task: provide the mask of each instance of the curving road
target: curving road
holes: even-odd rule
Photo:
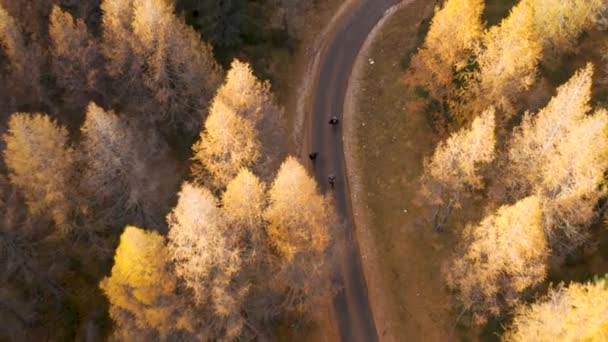
[[[345,238],[338,241],[340,249],[336,279],[342,289],[334,299],[334,308],[342,341],[377,341],[378,337],[371,310],[357,242],[355,237],[352,211],[348,183],[346,176],[341,127],[333,127],[328,124],[329,118],[334,114],[341,119],[347,86],[357,55],[369,33],[387,10],[400,0],[360,0],[358,6],[347,14],[324,49],[316,76],[316,86],[312,95],[312,112],[307,120],[308,144],[311,150],[319,153],[314,166],[314,172],[322,191],[332,191],[328,183],[328,174],[336,175],[336,184],[333,190],[337,211],[345,224]]]

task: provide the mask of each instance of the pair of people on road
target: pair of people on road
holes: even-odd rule
[[[332,189],[334,188],[335,183],[336,179],[334,175],[330,174],[328,177],[328,181]],[[332,116],[329,121],[328,123],[333,126],[335,126],[339,123],[339,119],[335,116]],[[313,163],[314,164],[318,156],[318,152],[313,152],[308,155],[310,159]]]

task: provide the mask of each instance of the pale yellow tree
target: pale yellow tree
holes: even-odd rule
[[[14,113],[10,118],[8,124],[8,130],[4,137],[6,148],[4,152],[4,158],[9,170],[10,182],[23,191],[29,210],[34,214],[46,215],[56,223],[59,229],[65,230],[69,229],[68,218],[72,209],[70,191],[73,186],[74,164],[75,160],[74,151],[69,145],[67,130],[43,114]]]
[[[503,115],[509,116],[514,114],[513,102],[520,93],[530,87],[535,81],[539,62],[542,56],[542,41],[534,25],[535,9],[528,1],[522,1],[514,7],[509,16],[497,26],[490,28],[483,40],[483,48],[478,54],[477,61],[479,70],[475,77],[476,81],[467,87],[463,88],[463,95],[466,105],[460,109],[455,107],[455,110],[466,117],[468,113],[477,113],[492,105]]]
[[[260,145],[257,132],[252,122],[238,115],[235,109],[217,98],[213,103],[203,131],[198,142],[193,147],[193,154],[194,163],[192,167],[192,172],[196,179],[207,184],[212,184],[214,188],[222,188],[237,175],[240,169],[244,167],[251,167],[259,157],[260,151]]]
[[[165,160],[167,148],[158,137],[149,131],[139,131],[136,126],[131,126],[128,121],[111,111],[107,111],[91,102],[87,109],[86,118],[81,128],[80,153],[85,164],[83,185],[98,221],[111,226],[121,226],[129,222],[148,225],[155,228],[163,226],[164,205],[167,201],[164,187],[171,178],[159,171],[160,166],[155,166]]]
[[[259,142],[259,153],[252,156],[248,165],[234,164],[236,170],[242,166],[251,166],[259,177],[267,181],[271,181],[273,175],[285,156],[285,140],[282,122],[282,112],[274,101],[269,82],[262,82],[256,78],[249,64],[234,60],[223,84],[218,90],[213,102],[213,106],[228,108],[254,128],[257,133],[256,138]],[[237,175],[231,171],[222,182],[223,184]],[[240,145],[235,145],[235,154],[241,153],[236,148]],[[246,154],[251,152],[247,150],[242,151]],[[223,131],[231,134],[229,129]],[[218,130],[215,134],[222,134]]]
[[[497,316],[517,303],[521,294],[529,288],[539,284],[545,279],[547,271],[547,260],[549,256],[549,248],[543,231],[541,202],[537,196],[530,196],[513,205],[500,207],[496,213],[486,217],[477,225],[468,225],[463,232],[464,250],[444,272],[449,286],[457,291],[457,297],[465,310],[472,314],[477,323],[483,323],[490,316]]]
[[[274,181],[268,193],[269,204],[264,216],[268,223],[268,234],[272,245],[281,258],[279,270],[276,275],[275,285],[283,298],[282,308],[290,311],[301,312],[312,312],[315,305],[325,298],[329,289],[328,278],[328,263],[325,259],[325,255],[330,239],[330,231],[336,225],[336,220],[332,201],[320,193],[316,181],[309,176],[303,166],[292,157],[288,157],[282,164]]]
[[[177,278],[172,272],[169,254],[163,237],[156,232],[144,230],[136,227],[127,226],[121,236],[114,258],[114,263],[110,276],[105,278],[100,282],[100,286],[110,303],[110,316],[116,325],[115,336],[118,340],[164,340],[181,331],[192,332],[195,328],[185,301],[179,299],[176,293],[177,287]]]
[[[222,196],[222,206],[226,221],[235,235],[244,237],[245,248],[251,250],[251,253],[262,258],[265,251],[267,242],[264,230],[263,219],[263,213],[266,201],[265,194],[265,185],[253,173],[246,169],[241,169],[237,176],[229,182]]]
[[[521,125],[515,132],[510,144],[507,182],[516,198],[534,192],[540,194],[543,198],[545,217],[545,228],[554,248],[558,245],[571,248],[584,241],[586,233],[585,228],[593,217],[596,204],[606,192],[599,185],[608,166],[608,157],[605,152],[608,147],[608,138],[605,133],[608,117],[606,111],[601,110],[589,116],[593,69],[590,65],[578,72],[565,84],[559,88],[556,96],[536,115],[526,114]]]
[[[447,95],[452,86],[454,77],[467,66],[471,63],[471,59],[479,45],[483,36],[484,27],[481,19],[485,5],[483,0],[447,0],[441,9],[437,7],[424,43],[412,60],[412,66],[417,77],[436,99],[441,99]]]
[[[432,204],[436,206],[433,221],[434,228],[438,229],[445,223],[452,208],[459,205],[461,196],[468,189],[481,189],[484,185],[482,180],[480,166],[492,162],[495,156],[495,110],[491,107],[474,120],[470,128],[465,128],[451,135],[447,140],[440,143],[435,150],[434,155],[425,162],[425,173],[422,179],[422,195]]]
[[[243,303],[247,296],[249,288],[246,280],[237,279],[242,267],[242,250],[239,245],[241,232],[229,228],[223,212],[218,206],[218,202],[208,189],[188,183],[184,183],[180,192],[177,205],[167,217],[169,228],[169,254],[175,265],[176,273],[193,292],[196,305],[202,310],[207,326],[214,338],[227,339],[235,339],[241,335],[246,319],[241,315]]]
[[[524,0],[531,3],[534,8],[534,19],[535,27],[539,35],[543,42],[544,48],[543,54],[553,57],[559,53],[570,52],[576,48],[576,40],[583,31],[589,29],[595,25],[594,19],[598,17],[606,8],[607,4],[604,0],[571,1],[553,0]]]
[[[608,281],[604,278],[583,284],[571,283],[567,288],[562,284],[555,288],[549,290],[548,294],[541,300],[535,303],[518,307],[513,322],[503,337],[504,341],[522,342],[527,341],[549,342],[558,341],[608,341]]]
[[[198,132],[209,103],[221,81],[221,70],[213,58],[211,47],[200,39],[199,34],[174,14],[173,2],[165,0],[104,0],[102,7],[103,13],[104,44],[103,50],[108,60],[110,73],[114,76],[115,82],[129,97],[124,100],[130,102],[132,110],[139,111],[150,121],[161,124],[188,135]],[[138,89],[131,89],[140,86],[141,82],[144,86],[143,93]],[[151,96],[156,101],[151,101],[145,96]]]
[[[75,20],[69,13],[62,11],[56,4],[51,12],[49,33],[51,44],[52,68],[56,81],[64,93],[63,102],[70,104],[78,110],[82,110],[93,95],[95,90],[99,85],[99,69],[101,65],[100,56],[96,40],[87,30],[86,25],[82,19]]]

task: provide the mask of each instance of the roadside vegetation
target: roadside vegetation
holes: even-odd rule
[[[606,6],[603,1],[570,2],[526,0],[517,2],[470,0],[448,0],[436,9],[428,26],[422,18],[411,20],[412,12],[421,13],[416,2],[395,15],[377,38],[367,57],[375,63],[365,66],[355,115],[357,147],[354,152],[363,184],[361,190],[369,223],[379,264],[374,275],[382,278],[383,293],[391,307],[378,309],[390,312],[386,337],[408,336],[422,340],[442,340],[456,336],[472,340],[495,338],[505,329],[504,339],[527,340],[549,309],[542,301],[568,299],[573,311],[588,304],[583,293],[605,287],[599,278],[608,272],[608,261],[604,252],[607,231],[602,222],[606,202],[605,173],[607,169],[606,100]],[[608,321],[598,310],[592,318],[581,318],[580,324],[588,324],[583,335],[571,318],[580,314],[564,312],[562,336],[601,337]],[[419,23],[420,40],[412,40],[411,22]],[[605,305],[604,296],[597,295],[597,306]],[[567,287],[578,293],[568,297]],[[394,78],[400,67],[402,78]]]

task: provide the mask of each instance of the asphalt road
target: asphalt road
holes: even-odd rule
[[[314,172],[322,191],[330,191],[334,193],[337,212],[345,224],[345,239],[337,239],[343,253],[339,253],[338,268],[336,279],[342,289],[334,299],[334,307],[342,341],[378,341],[378,336],[368,299],[368,294],[361,264],[361,258],[355,234],[348,182],[346,177],[341,125],[333,126],[328,124],[329,119],[334,115],[341,119],[347,86],[357,55],[368,35],[387,9],[400,0],[361,0],[361,4],[343,19],[332,40],[327,46],[320,62],[317,85],[312,94],[313,111],[309,120],[309,144],[314,152],[319,152],[314,167]],[[335,186],[332,190],[327,179],[330,174],[336,175]]]

